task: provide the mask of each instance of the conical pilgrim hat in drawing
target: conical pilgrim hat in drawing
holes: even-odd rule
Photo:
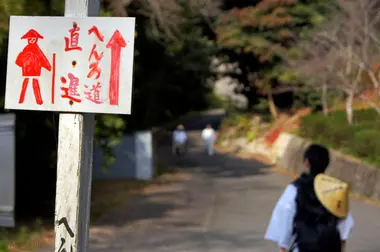
[[[314,189],[317,197],[321,203],[330,213],[339,218],[343,218],[348,215],[349,205],[349,188],[348,184],[342,181],[324,174],[320,174],[315,177],[314,184]]]

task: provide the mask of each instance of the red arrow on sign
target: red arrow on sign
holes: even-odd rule
[[[119,90],[120,68],[120,64],[121,48],[123,48],[127,45],[122,35],[119,31],[120,30],[116,30],[109,41],[106,47],[111,49],[111,61],[110,78],[109,95],[110,105],[118,105],[119,101]]]

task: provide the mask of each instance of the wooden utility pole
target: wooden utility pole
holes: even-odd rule
[[[93,142],[94,128],[94,114],[67,114],[61,113],[59,120],[59,133],[58,152],[57,175],[55,218],[55,231],[56,233],[55,246],[55,252],[67,251],[74,252],[87,252],[89,231],[92,170]],[[65,0],[65,17],[76,17],[99,16],[100,8],[100,4],[99,0]]]

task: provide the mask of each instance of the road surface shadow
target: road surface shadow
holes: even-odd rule
[[[199,119],[184,123],[188,130],[189,138],[188,152],[183,156],[172,155],[170,145],[171,141],[170,134],[158,146],[160,155],[165,156],[170,166],[180,174],[187,174],[187,179],[180,178],[163,181],[155,185],[131,199],[121,208],[115,209],[91,225],[95,228],[104,229],[91,235],[91,251],[141,251],[181,251],[188,249],[211,247],[220,251],[248,250],[263,239],[251,234],[247,234],[243,232],[238,235],[227,230],[212,230],[205,233],[204,228],[204,219],[205,213],[212,201],[212,193],[204,193],[210,190],[214,190],[211,185],[213,180],[220,180],[249,179],[268,173],[271,169],[266,165],[255,161],[237,157],[232,154],[217,153],[213,156],[207,155],[200,137],[200,129],[204,128],[206,124],[211,123],[215,129],[220,125],[220,121],[224,115],[213,115],[203,116]],[[230,187],[231,192],[238,190],[252,190],[257,187],[270,186],[257,183],[249,183],[250,188],[239,188],[235,186]],[[116,229],[120,231],[104,234],[107,228],[112,230]],[[153,235],[161,232],[165,232],[165,235]],[[144,234],[145,239],[135,237]],[[122,240],[129,240],[128,245]]]
[[[176,179],[164,182],[148,193],[143,193],[128,201],[125,206],[112,212],[93,225],[95,226],[104,225],[123,226],[138,221],[157,219],[167,219],[174,218],[172,213],[184,211],[188,208],[194,198],[202,196],[202,190],[194,192],[192,188],[197,187],[204,187],[204,190],[208,190],[207,187],[210,180],[217,179],[239,179],[243,178],[250,179],[256,176],[260,176],[270,172],[270,167],[262,163],[249,159],[243,159],[232,154],[222,153],[217,153],[212,156],[208,156],[205,151],[201,140],[199,131],[189,132],[189,141],[188,152],[183,156],[172,155],[170,144],[170,136],[158,146],[160,154],[167,159],[167,165],[171,166],[171,170],[175,171],[182,174],[188,174],[191,178],[187,180]],[[198,185],[194,185],[196,178],[193,177],[201,177],[203,182]],[[191,226],[191,222],[183,224]],[[260,186],[256,182],[256,186]]]
[[[208,156],[202,148],[201,150],[193,151],[185,156],[181,157],[175,157],[177,169],[181,171],[183,170],[200,172],[208,175],[214,178],[222,177],[225,178],[236,178],[264,174],[270,171],[270,166],[264,164],[254,160],[250,159],[244,159],[237,157],[232,154],[216,153],[212,156]]]
[[[101,243],[92,245],[91,248],[91,252],[96,251],[145,251],[173,252],[182,251],[213,251],[217,252],[238,251],[254,251],[251,249],[264,244],[263,239],[258,235],[242,231],[238,233],[229,233],[228,230],[222,231],[213,231],[205,233],[201,230],[185,230],[173,232],[162,230],[166,235],[157,235],[154,231],[153,233],[149,232],[144,233],[145,239],[134,237],[135,239],[129,241],[128,244],[119,238],[115,238],[112,243],[106,244]]]

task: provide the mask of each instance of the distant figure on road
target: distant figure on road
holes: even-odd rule
[[[173,154],[181,155],[181,151],[185,152],[185,148],[187,140],[187,135],[184,126],[181,124],[177,126],[173,133],[173,137],[172,150]]]
[[[265,235],[265,239],[276,242],[279,248],[279,252],[293,251],[296,252],[343,252],[346,240],[348,239],[354,224],[353,218],[348,208],[348,185],[344,182],[326,175],[324,173],[330,162],[329,152],[325,147],[314,144],[307,148],[304,154],[304,164],[308,171],[304,173],[296,180],[287,187],[274,208],[270,222]]]
[[[216,139],[215,132],[211,125],[209,123],[204,130],[202,132],[202,138],[204,141],[208,155],[214,155],[214,143]]]

